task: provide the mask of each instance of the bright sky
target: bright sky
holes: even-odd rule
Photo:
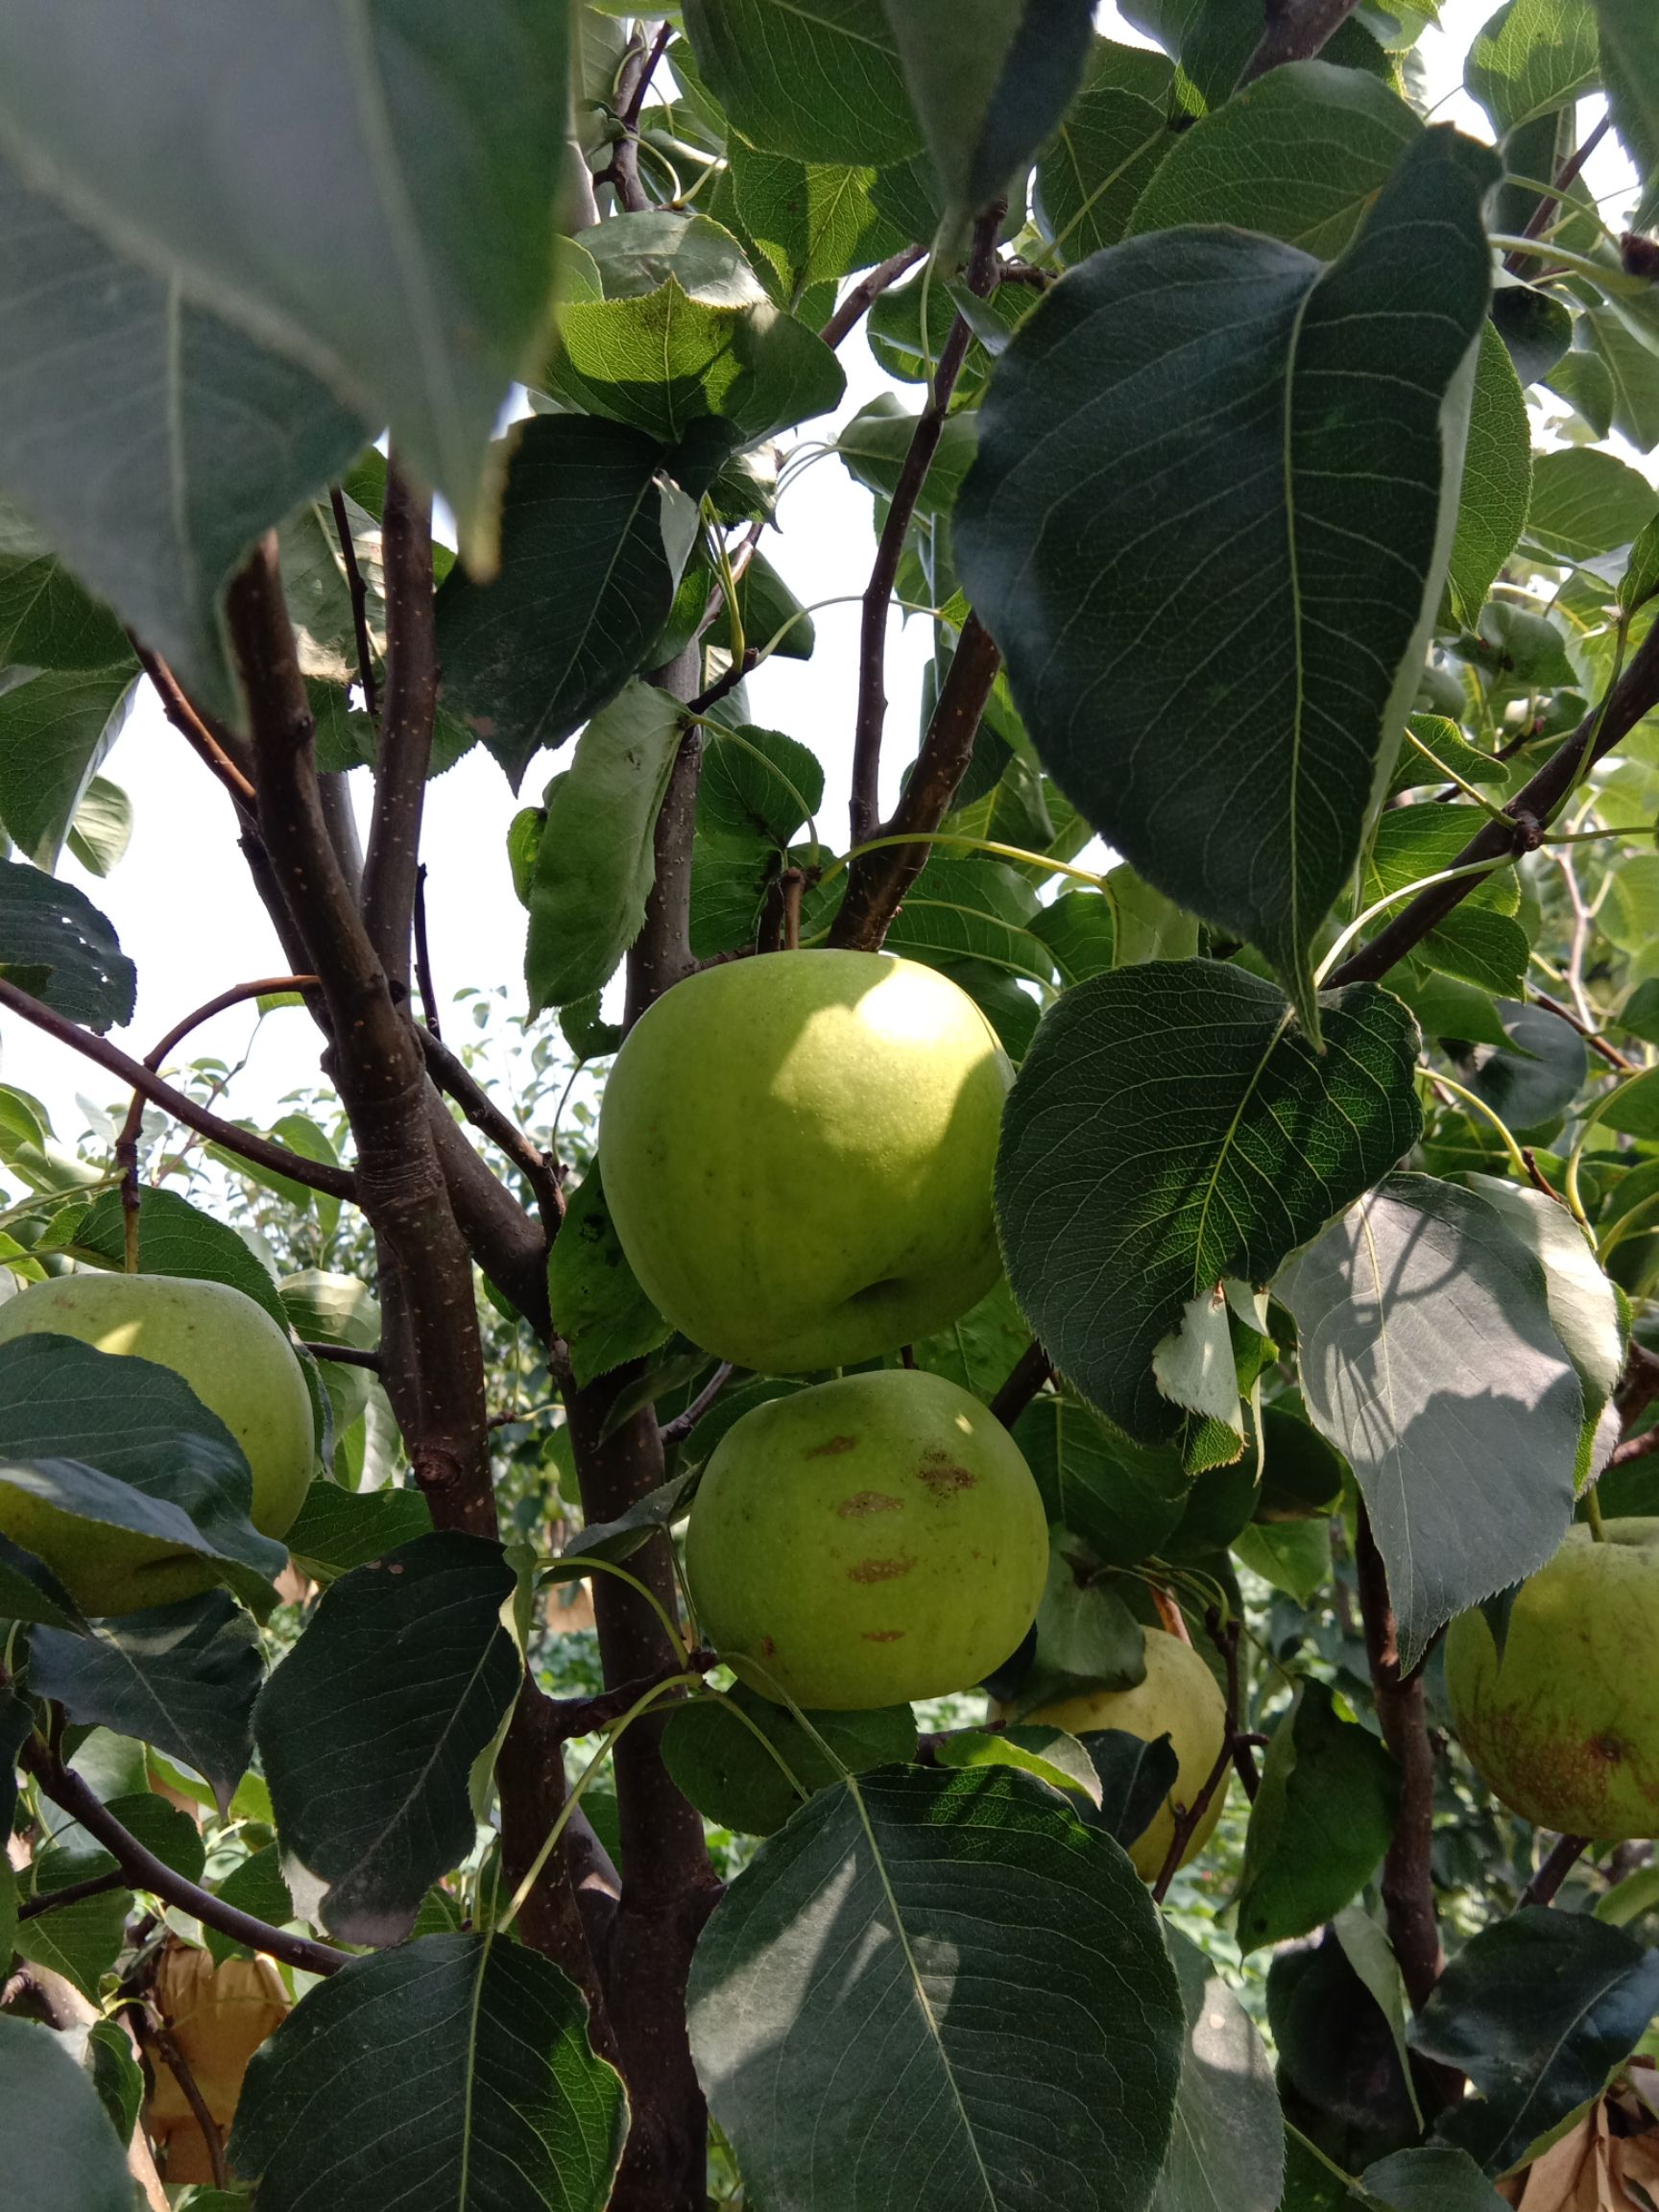
[[[107,882],[88,878],[67,854],[60,869],[111,917],[139,974],[135,1022],[115,1040],[139,1056],[181,1015],[234,983],[281,971],[285,965],[236,847],[229,805],[146,696],[134,711],[106,770],[132,794],[136,821],[129,854]],[[441,1002],[463,985],[509,987],[511,1005],[520,1006],[524,916],[514,896],[504,854],[505,829],[517,805],[494,762],[479,748],[429,790],[424,839],[430,936]],[[772,660],[749,683],[754,719],[805,742],[826,765],[827,796],[821,819],[831,838],[843,833],[855,693],[857,605],[836,605],[817,613],[817,649],[810,662]],[[873,549],[872,501],[832,456],[806,467],[786,493],[766,549],[800,598],[807,604],[861,586]],[[8,1022],[0,1046],[0,1076],[45,1100],[61,1142],[74,1142],[85,1121],[76,1096],[125,1106],[111,1078],[21,1023]],[[314,1032],[297,1008],[266,1020],[230,1100],[237,1116],[268,1121],[286,1091],[317,1081]],[[891,624],[883,801],[890,804],[914,743],[927,626],[916,620],[906,633],[896,612]],[[1431,86],[1448,94],[1435,116],[1485,138],[1486,118],[1459,90],[1462,55],[1494,0],[1443,0],[1444,32],[1427,34],[1422,48]],[[238,1010],[199,1030],[184,1055],[241,1059],[256,1027],[251,1011]],[[890,387],[857,335],[841,348],[849,384],[843,418]],[[1610,139],[1586,173],[1597,195],[1618,191],[1628,173]],[[542,755],[525,783],[530,800],[558,762]],[[1102,8],[1100,29],[1135,43],[1146,43]],[[839,418],[805,425],[803,437],[828,438]],[[354,776],[360,815],[369,803],[367,773]]]

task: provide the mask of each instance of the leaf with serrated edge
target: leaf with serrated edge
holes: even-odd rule
[[[1279,1276],[1275,1291],[1298,1322],[1302,1386],[1310,1419],[1352,1465],[1384,1562],[1399,1626],[1402,1665],[1414,1666],[1435,1630],[1455,1614],[1533,1573],[1555,1551],[1571,1517],[1583,1404],[1581,1386],[1551,1319],[1543,1268],[1484,1198],[1424,1175],[1395,1173],[1351,1209]]]
[[[1265,1282],[1286,1256],[1388,1168],[1415,1139],[1420,1123],[1412,1078],[1416,1027],[1400,1002],[1368,985],[1331,994],[1323,1000],[1326,1051],[1315,1051],[1275,985],[1238,968],[1199,960],[1145,963],[1093,978],[1063,995],[1045,1018],[1006,1108],[997,1184],[998,1214],[1012,1288],[1059,1370],[1124,1431],[1152,1442],[1174,1436],[1182,1417],[1156,1385],[1152,1358],[1190,1300],[1230,1274]]]
[[[1167,1923],[1165,1932],[1180,1988],[1186,2018],[1186,2039],[1172,2136],[1151,2202],[1151,2212],[1211,2212],[1222,2202],[1229,2212],[1278,2212],[1284,2176],[1285,2133],[1271,2062],[1259,2033],[1227,1983],[1197,1945]]]
[[[1005,653],[1014,697],[1045,765],[1091,822],[1147,879],[1208,921],[1260,945],[1313,1023],[1310,949],[1331,902],[1348,879],[1415,691],[1452,543],[1474,359],[1490,286],[1479,198],[1496,171],[1490,155],[1434,128],[1407,152],[1347,252],[1329,269],[1298,249],[1225,229],[1183,229],[1127,241],[1069,275],[1010,343],[981,412],[980,454],[955,508],[954,548],[964,584]],[[1193,660],[1190,627],[1200,605],[1214,627],[1211,652]]]
[[[132,2212],[135,2195],[122,2145],[104,2112],[92,2081],[73,2058],[60,2037],[44,2026],[27,2020],[0,2017],[0,2075],[7,2084],[7,2186],[31,2212]]]

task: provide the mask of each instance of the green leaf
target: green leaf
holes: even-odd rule
[[[1306,1609],[1332,1579],[1333,1556],[1330,1523],[1322,1518],[1268,1522],[1251,1522],[1233,1538],[1229,1548],[1242,1564]]]
[[[1031,1777],[1001,1767],[962,1771],[894,1767],[821,1792],[757,1852],[714,1911],[694,1958],[687,2007],[692,2049],[711,2108],[757,2199],[845,2212],[906,2202],[920,2211],[1140,2212],[1151,2200],[1175,2104],[1184,2030],[1181,1998],[1159,1936],[1157,1913],[1122,1850]]]
[[[1459,507],[1448,576],[1454,613],[1460,622],[1473,629],[1491,585],[1517,543],[1527,517],[1532,469],[1529,424],[1522,386],[1503,339],[1489,321],[1482,330],[1477,360]]]
[[[998,1731],[968,1729],[950,1732],[935,1744],[932,1757],[939,1766],[954,1769],[1001,1765],[1033,1774],[1050,1787],[1084,1798],[1097,1812],[1103,1795],[1101,1779],[1082,1741],[1062,1729],[1045,1724],[1016,1724]]]
[[[1175,99],[1189,112],[1203,105],[1217,109],[1232,93],[1262,34],[1262,15],[1249,0],[1130,0],[1120,11],[1126,20],[1154,39],[1182,63],[1183,78],[1176,83]],[[1387,75],[1390,64],[1374,36],[1356,22],[1341,23],[1323,50],[1330,63],[1369,69],[1373,74]]]
[[[87,1632],[87,1625],[74,1600],[43,1563],[7,1538],[0,1536],[0,1619],[26,1623],[38,1623],[79,1634]],[[6,1697],[0,1695],[0,1749],[4,1749],[4,1729],[9,1708]],[[0,1798],[4,1791],[4,1767],[0,1761]]]
[[[817,640],[814,620],[765,555],[757,551],[737,580],[736,596],[745,641],[762,649],[777,639],[772,651],[782,660],[810,660]],[[730,610],[723,597],[721,611],[704,634],[709,644],[728,652],[733,648]]]
[[[0,2074],[6,2081],[8,2111],[8,2185],[33,2212],[132,2212],[133,2187],[123,2148],[107,2116],[92,2082],[52,2030],[24,2020],[0,2016]]]
[[[1096,1822],[1126,1849],[1138,1839],[1166,1806],[1179,1779],[1179,1760],[1167,1733],[1149,1741],[1125,1730],[1089,1731],[1078,1739],[1088,1753],[1102,1791]]]
[[[302,2204],[325,2201],[341,2212],[365,2212],[398,2201],[509,2207],[521,2212],[600,2212],[609,2198],[626,2128],[627,2104],[620,2078],[591,2051],[584,2000],[559,1967],[524,1946],[489,1935],[430,1936],[376,1957],[358,1959],[312,1988],[252,2059],[228,2148],[235,2172],[255,2180],[262,2212],[298,2212]]]
[[[602,990],[638,933],[655,876],[654,829],[681,742],[683,707],[661,688],[634,682],[593,718],[578,741],[570,768],[550,784],[530,894],[525,973],[530,1016]]]
[[[998,1213],[1011,1283],[1025,1313],[1061,1371],[1122,1430],[1150,1442],[1174,1436],[1182,1416],[1159,1392],[1151,1370],[1154,1348],[1178,1325],[1186,1303],[1229,1274],[1260,1282],[1408,1148],[1420,1125],[1412,1080],[1416,1028],[1397,1000],[1367,985],[1325,997],[1325,1052],[1316,1052],[1275,986],[1240,969],[1194,961],[1147,963],[1076,985],[1046,1015],[1008,1102],[998,1171]]]
[[[281,1852],[279,1844],[271,1843],[241,1861],[213,1888],[220,1900],[274,1926],[282,1927],[294,1919],[293,1901],[280,1868]],[[228,1958],[252,1956],[246,1947],[204,1924],[204,1937],[216,1963]]]
[[[1500,135],[1565,108],[1600,87],[1600,60],[1595,10],[1587,0],[1509,0],[1479,32],[1465,59],[1465,89],[1485,108]]]
[[[223,1817],[252,1753],[252,1710],[265,1672],[254,1624],[225,1591],[212,1591],[196,1599],[103,1622],[84,1637],[38,1627],[31,1637],[29,1681],[35,1694],[60,1701],[69,1719],[141,1740],[193,1768],[210,1784]]]
[[[1144,1632],[1111,1578],[1097,1575],[1093,1557],[1078,1554],[1070,1530],[1050,1527],[1050,1556],[1045,1591],[1038,1612],[1028,1664],[1020,1668],[1024,1647],[1008,1661],[1009,1671],[1019,1671],[1017,1684],[1003,1700],[1018,1717],[1096,1688],[1118,1690],[1135,1687],[1146,1678]]]
[[[683,496],[661,476],[662,448],[635,430],[583,417],[541,417],[521,425],[501,517],[501,573],[486,586],[456,570],[444,585],[437,601],[438,646],[446,706],[475,732],[506,772],[515,791],[535,754],[566,738],[615,694],[642,662],[665,622],[691,541]]]
[[[565,1215],[548,1259],[548,1287],[553,1325],[569,1348],[573,1373],[579,1384],[657,1349],[673,1334],[670,1325],[657,1312],[630,1269],[605,1202],[598,1165],[595,1160],[568,1199]]]
[[[324,1888],[319,1908],[324,1924],[347,1941],[385,1945],[406,1936],[427,1887],[467,1855],[475,1837],[468,1773],[517,1695],[523,1665],[500,1614],[516,1584],[498,1544],[444,1531],[419,1537],[375,1563],[353,1569],[325,1592],[301,1637],[269,1680],[255,1707],[254,1730],[291,1879],[296,1862]]]
[[[101,1997],[101,1982],[113,1966],[124,1943],[126,1923],[133,1909],[133,1891],[120,1887],[19,1919],[12,1940],[19,1956],[61,1975],[95,2004]],[[89,1880],[117,1872],[116,1861],[73,1823],[34,1857],[19,1891],[19,1902],[33,1903]],[[157,1811],[171,1811],[154,1798]]]
[[[990,1403],[1031,1340],[1004,1278],[999,1280],[990,1292],[968,1311],[936,1334],[918,1340],[912,1347],[916,1364],[927,1372],[943,1375],[973,1394]]]
[[[735,1832],[766,1837],[778,1831],[805,1800],[782,1770],[785,1766],[806,1794],[839,1783],[843,1767],[856,1774],[878,1766],[906,1763],[915,1757],[918,1734],[909,1706],[847,1713],[813,1713],[807,1717],[839,1767],[792,1715],[738,1683],[720,1699],[678,1704],[670,1712],[661,1739],[662,1760],[677,1787],[706,1818]],[[776,1758],[730,1708],[736,1706],[776,1750]]]
[[[910,888],[886,936],[887,949],[935,967],[967,958],[1043,984],[1051,980],[1054,968],[1046,944],[1033,926],[1040,910],[1035,891],[1015,870],[992,859],[934,853]]]
[[[1003,194],[1018,171],[1022,181],[1033,155],[1070,107],[1094,43],[1092,0],[884,0],[904,78],[949,215],[971,216]]]
[[[102,671],[5,671],[0,691],[0,818],[19,855],[47,871],[54,869],[85,789],[126,718],[133,676],[131,664]]]
[[[1633,165],[1645,181],[1645,192],[1633,217],[1637,223],[1650,225],[1659,196],[1659,29],[1645,0],[1594,0],[1600,36],[1602,69],[1614,124]]]
[[[1360,2177],[1370,2204],[1380,2202],[1391,2212],[1501,2212],[1504,2202],[1466,2152],[1435,2144],[1394,2152],[1367,2167]]]
[[[1571,446],[1539,455],[1533,463],[1532,492],[1524,542],[1546,562],[1566,565],[1590,561],[1631,542],[1659,513],[1659,493],[1631,467],[1607,451],[1589,446]]]
[[[291,1323],[272,1276],[237,1232],[170,1190],[146,1187],[140,1190],[138,1216],[139,1272],[226,1284],[255,1302],[288,1334]],[[93,1200],[84,1212],[64,1225],[61,1233],[79,1251],[98,1257],[116,1269],[125,1262],[125,1216],[119,1191],[109,1191]]]
[[[229,1589],[257,1611],[267,1612],[275,1601],[270,1584],[287,1561],[283,1547],[256,1531],[249,1518],[252,1483],[246,1460],[228,1431],[171,1369],[135,1357],[107,1355],[69,1337],[40,1334],[15,1338],[0,1347],[0,1453],[4,1484],[98,1527],[129,1529],[204,1558]]]
[[[416,23],[385,0],[318,17],[301,37],[281,14],[210,15],[181,38],[166,0],[95,0],[71,21],[45,0],[24,0],[0,26],[0,135],[22,168],[126,252],[321,378],[371,426],[388,421],[407,466],[447,498],[471,559],[487,562],[494,541],[489,443],[506,394],[543,332],[566,110],[566,9],[531,0],[492,0]]]
[[[1531,1253],[1543,1270],[1551,1321],[1577,1374],[1584,1392],[1584,1421],[1593,1425],[1616,1388],[1625,1363],[1626,1334],[1617,1290],[1598,1264],[1590,1238],[1560,1204],[1539,1191],[1482,1173],[1470,1173],[1469,1186],[1500,1214],[1511,1234]]]
[[[1045,1394],[1036,1399],[1016,1423],[1014,1432],[1041,1491],[1049,1522],[1069,1528],[1108,1565],[1128,1567],[1148,1556],[1180,1523],[1190,1488],[1177,1452],[1138,1445],[1107,1425],[1092,1408],[1064,1394]]]
[[[6,332],[0,412],[0,484],[78,576],[173,666],[198,700],[236,720],[242,715],[218,606],[224,584],[261,528],[276,524],[303,493],[343,468],[364,442],[364,422],[305,369],[268,351],[183,297],[178,284],[124,259],[0,160],[0,314]],[[26,36],[37,66],[59,35],[45,31]],[[8,62],[0,116],[18,90],[18,75]],[[21,35],[15,15],[0,26],[0,52]],[[80,26],[95,47],[110,43],[87,22]],[[125,76],[122,96],[130,120],[137,121]],[[51,105],[72,90],[63,73]]]
[[[0,973],[57,1011],[102,1033],[131,1022],[135,1002],[136,977],[132,962],[122,953],[112,925],[81,892],[22,862],[0,861]]]
[[[906,409],[896,395],[884,392],[857,412],[835,436],[835,450],[855,479],[885,499],[894,494],[916,430],[917,416]],[[974,413],[948,416],[915,504],[919,520],[935,520],[950,512],[975,455],[979,423]]]
[[[1466,2072],[1481,2096],[1455,2105],[1437,2125],[1440,2136],[1471,2153],[1488,2174],[1503,2174],[1535,2140],[1601,2090],[1610,2072],[1634,2047],[1659,2007],[1659,1951],[1644,1951],[1628,1934],[1583,1914],[1528,1907],[1478,1932],[1451,1960],[1418,2019],[1413,2044],[1426,2056]]]
[[[818,0],[809,12],[786,0],[686,0],[684,22],[700,72],[738,132],[757,146],[805,160],[859,165],[902,161],[923,149],[923,132],[906,94],[896,38],[881,0]]]
[[[430,1510],[421,1493],[413,1489],[390,1487],[351,1493],[327,1480],[317,1480],[309,1487],[299,1516],[284,1537],[294,1562],[314,1580],[326,1584],[353,1569],[378,1560],[431,1529]]]
[[[1629,563],[1619,588],[1618,602],[1621,613],[1629,615],[1659,594],[1659,517],[1654,517],[1644,529],[1632,545]]]
[[[825,773],[808,748],[781,733],[744,724],[730,733],[717,729],[707,732],[697,799],[697,832],[702,837],[744,844],[757,840],[781,852],[823,804]]]
[[[1380,1741],[1357,1720],[1339,1715],[1330,1687],[1306,1677],[1274,1732],[1262,1770],[1261,1791],[1251,1811],[1238,1906],[1238,1936],[1244,1953],[1311,1933],[1354,1899],[1381,1863],[1399,1817],[1401,1782],[1398,1766]]]
[[[727,147],[728,167],[742,233],[760,255],[759,275],[775,279],[781,303],[793,307],[811,286],[831,281],[887,257],[907,243],[906,236],[880,212],[871,194],[878,177],[875,168],[806,162],[766,151],[734,134]]]
[[[133,818],[132,803],[124,789],[97,774],[91,778],[78,804],[65,840],[73,857],[91,874],[100,878],[108,876],[124,855],[131,839]]]
[[[111,2019],[96,2019],[87,2030],[84,2065],[97,2091],[106,2114],[124,2144],[131,2141],[146,2094],[146,2080],[125,2030]]]
[[[1285,2169],[1285,2132],[1271,2062],[1257,2030],[1227,1983],[1199,1947],[1170,1924],[1165,1934],[1181,1994],[1187,2032],[1172,2135],[1151,2201],[1152,2212],[1211,2212],[1223,2202],[1230,2212],[1278,2212]]]
[[[1154,172],[1177,139],[1159,103],[1119,82],[1115,59],[1122,50],[1095,40],[1082,88],[1036,163],[1035,215],[1064,266],[1071,266],[1122,238],[1134,207]]]
[[[1388,1574],[1405,1666],[1415,1665],[1434,1631],[1456,1613],[1525,1578],[1554,1553],[1571,1517],[1583,1393],[1551,1321],[1543,1267],[1484,1199],[1424,1175],[1395,1173],[1336,1222],[1280,1276],[1275,1291],[1298,1321],[1302,1385],[1310,1419],[1353,1466]]]
[[[1390,769],[1443,583],[1478,339],[1490,288],[1479,204],[1492,159],[1438,127],[1410,146],[1346,253],[1329,269],[1295,248],[1213,229],[1165,232],[1110,250],[1070,277],[1009,345],[982,411],[980,455],[957,506],[953,542],[964,584],[1004,649],[1014,697],[1044,763],[1090,821],[1149,881],[1199,916],[1261,946],[1312,1023],[1312,940],[1356,860],[1375,792]],[[1198,607],[1245,652],[1216,645],[1194,670],[1190,635]]]
[[[1115,902],[1111,897],[1091,892],[1066,891],[1031,918],[1031,931],[1047,947],[1063,988],[1110,970],[1116,963],[1118,931]]]
[[[1544,1008],[1511,998],[1496,1001],[1507,1043],[1503,1049],[1477,1051],[1473,1089],[1511,1128],[1525,1131],[1544,1125],[1567,1108],[1586,1080],[1589,1057],[1583,1041],[1571,1025]]]
[[[0,501],[0,661],[10,666],[63,670],[104,670],[132,658],[132,647],[116,616],[84,590],[54,555],[49,543],[16,508]]]
[[[1177,137],[1136,205],[1128,228],[1132,235],[1194,224],[1223,223],[1274,237],[1328,261],[1346,250],[1404,154],[1422,139],[1422,124],[1402,99],[1373,77],[1318,60],[1285,64],[1244,88]]]

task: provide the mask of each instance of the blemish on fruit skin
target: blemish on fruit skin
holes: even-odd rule
[[[868,1490],[854,1494],[843,1501],[836,1508],[838,1516],[844,1518],[861,1518],[874,1514],[902,1508],[902,1500],[889,1494]]]
[[[946,1452],[936,1449],[926,1453],[917,1472],[919,1479],[938,1502],[942,1502],[976,1485],[976,1478],[969,1469],[951,1460]]]
[[[914,1558],[889,1559],[869,1558],[860,1562],[847,1570],[848,1578],[862,1584],[871,1584],[902,1577],[912,1571],[915,1564]]]
[[[804,1455],[807,1459],[839,1455],[855,1449],[857,1440],[854,1436],[836,1435],[808,1450]]]
[[[761,1654],[768,1659],[776,1655],[776,1645],[774,1639],[768,1635],[763,1635],[760,1641]]]
[[[891,1629],[880,1631],[862,1631],[862,1640],[882,1644],[891,1643],[902,1639],[906,1632],[901,1629]]]

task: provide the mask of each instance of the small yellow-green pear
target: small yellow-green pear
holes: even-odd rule
[[[896,1368],[843,1378],[762,1405],[735,1423],[714,1449],[694,1500],[686,1538],[687,1575],[701,1633],[760,1693],[811,1709],[868,1710],[964,1689],[984,1678],[1016,1649],[1036,1612],[1047,1574],[1048,1541],[1042,1498],[1019,1449],[984,1405],[945,1378]]]
[[[1167,1733],[1178,1762],[1177,1777],[1169,1798],[1139,1838],[1127,1848],[1137,1870],[1148,1884],[1157,1880],[1174,1837],[1175,1807],[1192,1804],[1214,1767],[1226,1736],[1226,1702],[1213,1673],[1190,1646],[1163,1630],[1146,1629],[1144,1639],[1146,1673],[1142,1682],[1128,1690],[1093,1692],[1061,1700],[1023,1717],[1029,1722],[1054,1725],[1075,1735],[1116,1729],[1151,1742]],[[1219,1818],[1226,1791],[1226,1777],[1213,1796],[1181,1859],[1184,1865],[1203,1848]]]
[[[1599,1543],[1585,1527],[1574,1527],[1556,1556],[1522,1585],[1509,1613],[1502,1658],[1485,1617],[1476,1609],[1453,1621],[1445,1645],[1446,1686],[1458,1741],[1479,1773],[1505,1806],[1548,1829],[1610,1841],[1659,1837],[1659,1519],[1608,1519]]]
[[[607,1202],[631,1268],[661,1313],[699,1345],[741,1366],[781,1374],[854,1364],[939,1330],[983,1296],[1001,1269],[993,1214],[993,1173],[1010,1067],[988,1022],[963,991],[934,970],[889,956],[846,950],[813,950],[735,961],[693,975],[658,998],[630,1034],[606,1084],[598,1153]]]
[[[252,1475],[252,1523],[266,1535],[282,1536],[297,1516],[314,1469],[314,1434],[310,1400],[300,1365],[280,1329],[257,1304],[234,1288],[214,1282],[160,1276],[83,1272],[33,1285],[0,1308],[0,1343],[42,1333],[73,1337],[107,1354],[136,1357],[171,1369],[228,1428],[248,1460]],[[84,1610],[93,1615],[120,1613],[177,1601],[212,1586],[217,1574],[200,1555],[135,1531],[88,1525],[12,1486],[0,1492],[0,1531],[45,1562]]]

